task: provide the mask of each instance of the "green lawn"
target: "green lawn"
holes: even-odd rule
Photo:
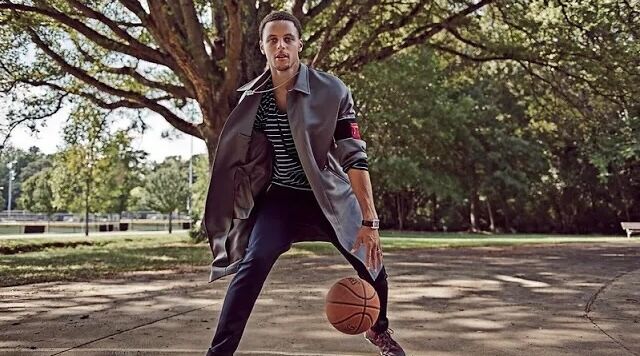
[[[166,233],[151,233],[147,235],[97,236],[77,236],[50,238],[37,238],[0,240],[0,286],[14,285],[48,281],[67,280],[84,280],[99,277],[105,277],[131,271],[170,270],[185,270],[206,269],[212,258],[207,243],[192,244],[184,231],[170,235]],[[411,233],[386,231],[382,233],[384,251],[391,251],[405,249],[483,246],[503,246],[527,244],[541,244],[607,242],[637,243],[637,239],[629,239],[622,237],[590,236],[520,235],[496,235],[424,233]],[[286,256],[292,258],[303,255],[316,254],[338,254],[330,243],[298,243]]]

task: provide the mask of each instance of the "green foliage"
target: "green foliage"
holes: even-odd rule
[[[193,156],[194,182],[192,188],[192,215],[199,220],[203,213],[207,190],[209,185],[210,173],[210,169],[207,154]]]
[[[66,147],[54,157],[52,176],[54,191],[54,204],[58,209],[83,213],[87,205],[90,212],[113,213],[120,213],[126,209],[131,190],[140,183],[145,153],[131,148],[131,137],[123,130],[112,133],[108,126],[108,114],[88,105],[78,107],[71,115],[69,124],[64,128],[64,138]]]
[[[22,187],[22,193],[18,202],[22,209],[38,213],[45,213],[49,218],[56,210],[53,201],[54,197],[51,179],[51,168],[47,168],[33,175],[23,182]]]
[[[522,107],[514,103],[514,97],[500,81],[485,79],[476,73],[478,68],[459,68],[435,56],[433,52],[423,48],[405,52],[388,61],[366,66],[359,76],[351,80],[363,124],[363,133],[369,145],[370,163],[375,188],[382,210],[382,215],[387,217],[387,222],[399,227],[432,225],[434,229],[443,223],[439,210],[447,208],[445,202],[455,205],[476,203],[471,209],[477,209],[479,198],[489,196],[494,200],[505,194],[510,196],[525,194],[531,185],[530,172],[541,170],[542,151],[520,127],[526,123]]]
[[[34,146],[26,151],[20,149],[16,149],[12,147],[5,147],[0,153],[0,180],[2,189],[2,193],[0,197],[0,201],[2,209],[6,209],[6,203],[8,200],[8,189],[9,169],[7,166],[10,162],[14,162],[13,169],[15,172],[14,179],[12,183],[12,209],[15,209],[18,205],[22,190],[21,186],[24,181],[44,168],[48,166],[46,156],[36,147]]]
[[[168,214],[177,211],[184,211],[186,206],[187,199],[189,195],[187,171],[182,162],[174,158],[168,158],[151,172],[145,179],[144,194],[142,199],[143,205],[162,213]]]

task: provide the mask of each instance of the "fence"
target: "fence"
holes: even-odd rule
[[[46,214],[38,214],[22,211],[12,211],[10,215],[6,210],[0,213],[0,235],[13,234],[67,233],[82,233],[85,229],[84,216],[70,213],[54,213],[48,221]],[[115,214],[90,214],[88,221],[89,232],[132,231],[167,231],[169,227],[168,214],[162,214],[155,212],[125,212],[119,216]],[[172,227],[176,230],[185,230],[191,228],[191,221],[184,215],[174,216],[172,218]]]

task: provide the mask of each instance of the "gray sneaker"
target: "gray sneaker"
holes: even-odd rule
[[[391,337],[393,330],[389,329],[383,332],[377,333],[370,328],[365,334],[365,338],[374,345],[378,347],[380,352],[380,356],[405,356],[405,353],[401,346]]]

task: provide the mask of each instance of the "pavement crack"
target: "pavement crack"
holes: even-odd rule
[[[640,356],[640,355],[627,347],[619,340],[611,335],[601,328],[593,318],[589,315],[595,302],[603,291],[607,289],[612,284],[624,276],[630,273],[640,270],[640,269],[635,269],[637,270],[627,271],[619,274],[612,279],[603,284],[589,299],[585,306],[584,311],[584,317],[588,319],[597,329],[626,351],[635,356]]]
[[[148,322],[138,325],[113,333],[94,339],[78,345],[73,346],[64,350],[60,351],[50,355],[51,356],[59,355],[75,349],[77,349],[90,344],[118,335],[146,326],[162,321],[178,316],[182,315],[216,305],[218,302],[205,305],[201,307],[190,309],[179,313],[175,313],[164,317],[159,319],[152,320]]]

